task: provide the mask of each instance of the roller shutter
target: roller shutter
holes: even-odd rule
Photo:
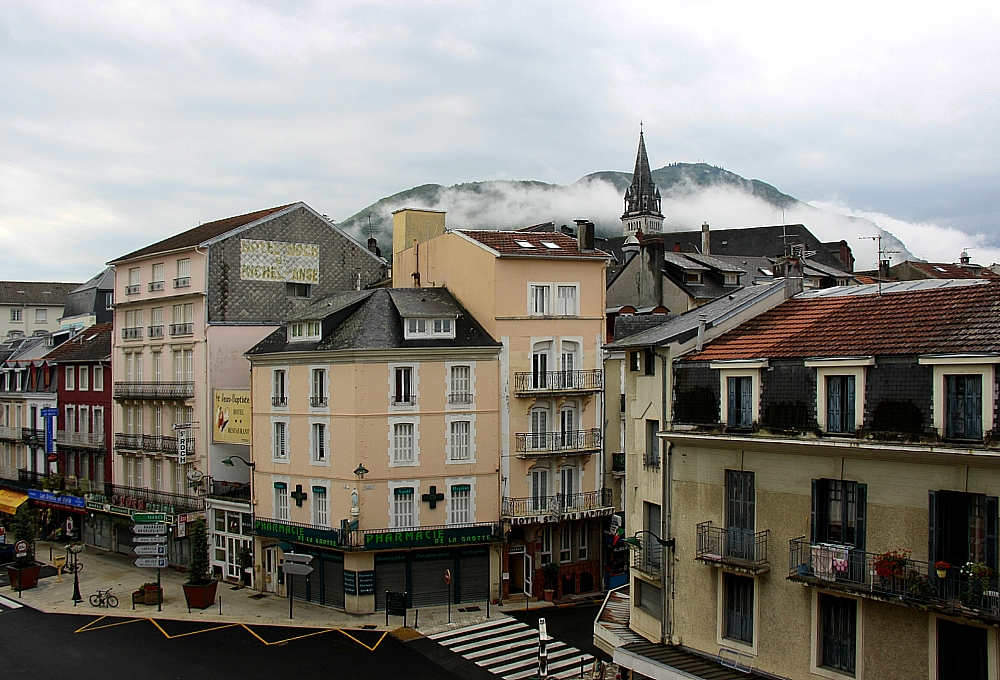
[[[344,559],[342,554],[326,554],[323,561],[324,581],[324,599],[323,604],[341,609],[345,608],[345,596],[343,586]]]
[[[375,572],[376,610],[385,610],[385,592],[403,592],[407,591],[406,582],[406,554],[396,555],[376,555]]]
[[[459,577],[460,603],[482,602],[489,599],[490,589],[490,561],[487,547],[462,550],[459,560]]]
[[[318,580],[318,572],[315,571],[307,576],[295,575],[293,576],[286,574],[285,579],[286,585],[291,578],[292,594],[295,599],[318,602],[318,598],[314,596],[318,590],[315,585]],[[311,593],[314,598],[309,598]]]
[[[411,553],[411,572],[412,594],[411,601],[413,607],[440,605],[448,604],[449,585],[445,583],[445,570],[451,570],[454,578],[455,560],[451,552],[431,552],[429,553]]]

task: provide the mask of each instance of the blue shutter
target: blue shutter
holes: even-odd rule
[[[940,543],[939,535],[940,531],[938,517],[936,491],[929,491],[928,512],[928,534],[929,538],[928,553],[928,563],[935,563],[938,559],[938,547]]]
[[[966,379],[966,394],[965,417],[966,421],[965,432],[965,436],[970,439],[978,439],[982,437],[982,381],[981,376],[968,376]]]
[[[987,564],[991,569],[996,570],[998,562],[998,497],[991,497],[987,496],[985,500],[985,560]]]
[[[828,409],[827,430],[831,432],[838,432],[842,431],[841,397],[841,382],[838,376],[831,376],[827,378],[828,404]]]
[[[867,486],[864,484],[856,484],[856,508],[855,547],[859,550],[865,550],[866,540],[866,508]]]
[[[842,432],[851,432],[855,431],[855,376],[851,376],[845,376],[845,382],[846,392],[842,420]]]
[[[752,416],[752,378],[745,377],[740,379],[741,397],[741,416],[740,423],[741,427],[750,427],[753,421]]]
[[[812,502],[811,525],[811,543],[820,543],[825,541],[827,537],[828,515],[828,505],[827,480],[822,479],[818,480],[812,480]]]
[[[728,380],[728,408],[727,425],[731,427],[736,426],[738,421],[737,406],[737,379],[730,377]]]
[[[945,426],[945,436],[949,438],[960,436],[962,434],[957,432],[958,418],[958,412],[957,383],[956,376],[946,376],[947,402],[947,414]]]

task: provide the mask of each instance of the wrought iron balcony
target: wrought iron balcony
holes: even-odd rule
[[[995,625],[1000,622],[1000,583],[994,570],[987,569],[978,574],[963,574],[959,565],[946,569],[943,577],[938,576],[934,564],[907,558],[899,552],[876,554],[832,544],[814,544],[804,537],[790,540],[789,579],[830,590],[838,590],[871,599],[938,612],[947,615],[975,618]]]
[[[204,509],[203,500],[198,496],[178,494],[141,488],[136,488],[108,483],[98,484],[98,488],[90,493],[85,494],[86,500],[97,503],[105,503],[121,507],[152,512],[161,512],[174,515],[182,513],[196,512]]]
[[[624,452],[620,453],[612,453],[612,473],[625,473],[626,460]]]
[[[603,372],[600,368],[590,370],[568,371],[520,372],[515,373],[514,393],[518,396],[532,396],[540,394],[562,394],[599,392],[603,390]]]
[[[416,397],[413,395],[394,395],[392,398],[392,405],[397,406],[411,406],[416,404]]]
[[[87,448],[104,448],[106,441],[105,433],[75,432],[70,432],[63,430],[58,430],[57,435],[57,442],[60,447],[65,446]]]
[[[164,327],[161,323],[160,325],[152,325],[147,328],[148,336],[150,338],[162,338],[164,335]]]
[[[502,498],[502,516],[509,519],[516,524],[523,524],[535,522],[546,522],[606,515],[614,512],[611,489],[600,489],[602,490],[566,495],[562,494],[522,498]]]
[[[170,324],[170,336],[193,335],[193,323],[181,323],[179,324]]]
[[[328,405],[328,398],[325,396],[310,396],[310,406],[315,407],[324,407]]]
[[[162,381],[146,382],[132,382],[116,382],[114,386],[114,397],[119,400],[138,399],[171,400],[186,400],[194,398],[194,382],[166,382]]]
[[[474,403],[474,398],[472,393],[459,393],[453,392],[448,395],[448,403],[455,405],[468,405]]]
[[[164,290],[165,282],[161,280],[162,281],[153,281],[148,284],[148,290],[151,292],[160,291]]]
[[[284,407],[288,405],[288,399],[286,395],[280,396],[272,396],[272,406],[277,407]]]
[[[21,428],[21,437],[23,441],[34,444],[38,444],[44,442],[45,434],[43,429],[35,428]]]
[[[241,502],[249,502],[251,499],[251,488],[249,484],[236,482],[216,480],[212,479],[208,496],[220,500],[225,500]]]
[[[602,443],[602,434],[600,429],[594,428],[588,430],[535,433],[515,433],[515,453],[522,458],[555,454],[592,453],[600,450]]]
[[[176,455],[178,453],[177,438],[170,436],[137,434],[115,433],[115,448],[125,450]],[[195,451],[195,442],[194,438],[187,438],[187,453],[191,456]]]
[[[134,284],[132,285],[127,285],[125,288],[125,295],[134,295],[139,294],[141,288],[139,284]]]
[[[0,426],[0,439],[15,440],[20,441],[22,437],[21,428],[5,426]]]
[[[768,559],[768,544],[769,530],[754,532],[745,530],[712,526],[712,522],[708,521],[697,524],[697,544],[696,559],[715,566],[722,566],[739,571],[755,574],[765,573],[771,569]]]
[[[143,327],[126,327],[122,329],[122,340],[131,340],[142,339],[143,335]]]
[[[642,550],[633,550],[631,564],[632,568],[640,571],[649,576],[655,578],[659,578],[662,573],[662,558],[663,548],[654,540],[645,534],[642,539]]]
[[[191,280],[189,276],[185,277],[178,277],[173,280],[173,286],[175,289],[179,288],[190,287],[191,283]]]

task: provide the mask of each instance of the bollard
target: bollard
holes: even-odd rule
[[[222,615],[223,611],[222,597],[220,595],[219,597],[219,615]]]
[[[415,630],[419,628],[419,622],[418,624],[419,618],[419,609],[415,609],[415,619],[414,628]]]

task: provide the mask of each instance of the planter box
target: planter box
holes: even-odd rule
[[[9,580],[11,585],[14,590],[22,590],[36,588],[42,566],[37,564],[32,566],[23,568],[7,567]]]
[[[162,589],[159,588],[154,590],[147,588],[144,592],[144,605],[159,605],[162,601]]]
[[[186,600],[188,608],[206,609],[214,604],[218,585],[218,581],[213,580],[205,584],[194,584],[188,583],[183,585]]]

